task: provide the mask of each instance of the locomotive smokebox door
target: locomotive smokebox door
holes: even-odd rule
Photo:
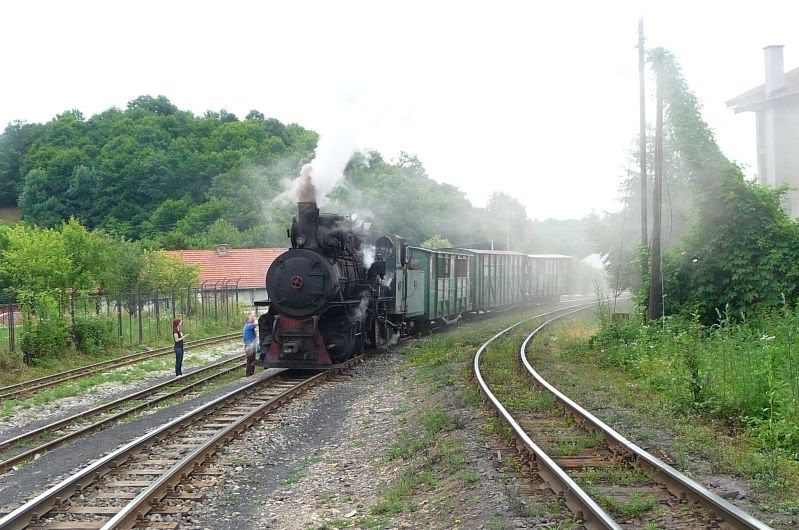
[[[307,249],[292,249],[273,263],[268,273],[270,281],[267,285],[267,291],[274,307],[287,315],[299,317],[312,315],[324,307],[327,302],[336,296],[338,284],[338,276],[336,270],[321,256],[317,253]]]

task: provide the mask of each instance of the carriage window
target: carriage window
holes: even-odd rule
[[[468,277],[468,258],[457,256],[455,262],[455,277]]]
[[[451,256],[439,256],[439,278],[449,278],[450,276],[451,260]]]

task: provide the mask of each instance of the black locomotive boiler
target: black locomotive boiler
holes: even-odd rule
[[[269,311],[259,318],[261,349],[266,355],[266,367],[319,367],[341,363],[365,348],[369,304],[372,292],[361,248],[364,231],[351,218],[333,214],[320,214],[316,202],[300,202],[290,230],[291,248],[274,261],[267,272],[266,282]]]

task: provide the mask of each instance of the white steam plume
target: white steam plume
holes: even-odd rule
[[[354,132],[346,130],[340,130],[335,133],[321,134],[315,152],[315,158],[310,162],[302,167],[299,178],[292,181],[282,196],[301,202],[315,201],[320,206],[325,205],[327,195],[332,191],[343,177],[343,172],[356,149]]]
[[[374,262],[376,251],[376,247],[369,245],[362,245],[361,250],[363,258],[364,267],[368,270]]]

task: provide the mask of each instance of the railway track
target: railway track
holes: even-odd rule
[[[0,400],[7,400],[21,397],[77,379],[127,365],[173,353],[173,347],[164,347],[156,349],[132,354],[117,358],[85,366],[0,388]],[[186,343],[186,349],[200,347],[238,338],[242,335],[237,332],[229,334],[191,341]]]
[[[85,435],[107,427],[124,418],[143,411],[171,399],[182,396],[244,367],[244,356],[236,356],[203,367],[181,376],[148,387],[129,395],[50,423],[17,436],[0,441],[0,474],[29,459]]]
[[[129,528],[140,525],[155,528],[175,528],[177,524],[150,520],[155,515],[176,517],[190,510],[180,504],[202,498],[196,487],[210,487],[223,471],[210,465],[217,451],[264,417],[301,393],[361,361],[362,356],[345,363],[341,368],[318,373],[299,373],[288,370],[268,375],[203,405],[133,441],[91,464],[0,519],[0,529],[42,528],[56,530],[79,530]]]
[[[13,528],[83,529],[147,527],[156,528],[174,528],[176,523],[150,520],[149,515],[178,517],[190,510],[180,504],[203,499],[199,489],[212,486],[215,477],[224,473],[211,464],[217,450],[257,421],[297,394],[362,360],[362,356],[346,363],[337,369],[309,376],[297,376],[289,371],[267,376],[200,407],[160,427],[88,466],[0,519],[0,529]],[[239,357],[218,362],[188,375],[143,390],[137,393],[0,443],[0,452],[44,436],[41,444],[10,457],[0,464],[0,468],[6,468],[35,454],[107,425],[137,411],[189,391],[193,388],[243,366]],[[83,424],[72,429],[76,421]],[[59,437],[51,439],[55,431]]]
[[[522,343],[519,352],[521,362],[532,383],[557,404],[553,407],[543,407],[535,412],[511,411],[495,396],[481,369],[481,359],[492,343],[532,319],[521,321],[499,332],[483,344],[475,354],[473,368],[481,391],[490,405],[510,428],[517,448],[523,460],[533,472],[538,474],[578,517],[587,529],[656,528],[726,528],[767,530],[768,526],[710,491],[628,440],[559,391],[536,372],[527,358],[528,346],[546,327],[559,320],[589,308],[585,306],[564,312],[567,308],[541,315],[550,318],[529,334]]]

